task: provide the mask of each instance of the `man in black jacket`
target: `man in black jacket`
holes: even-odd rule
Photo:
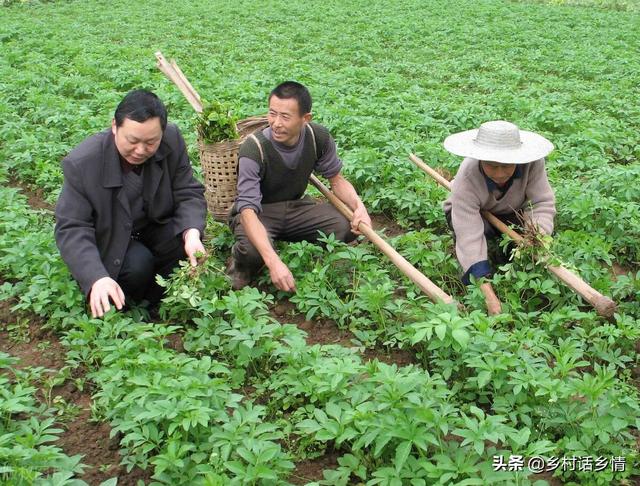
[[[64,182],[56,208],[55,238],[63,259],[87,297],[93,317],[102,317],[110,308],[110,300],[120,310],[128,299],[136,301],[145,299],[154,304],[161,298],[162,290],[155,281],[155,274],[168,275],[181,259],[188,258],[193,266],[197,265],[196,252],[205,252],[201,240],[206,221],[206,205],[203,186],[193,176],[184,141],[177,127],[167,123],[167,110],[156,94],[143,90],[136,90],[127,94],[116,109],[111,128],[86,139],[63,160]]]

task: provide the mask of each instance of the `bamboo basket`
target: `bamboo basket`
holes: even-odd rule
[[[237,122],[237,128],[240,138],[236,140],[225,141],[214,144],[208,144],[198,139],[199,154],[205,183],[205,196],[209,211],[217,221],[226,222],[237,195],[238,154],[241,143],[254,131],[265,128],[268,124],[266,116],[254,116]]]

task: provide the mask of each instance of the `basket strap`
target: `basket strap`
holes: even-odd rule
[[[252,133],[249,136],[249,138],[253,139],[260,153],[261,161],[260,159],[261,166],[264,162],[264,155],[262,147],[260,142],[256,136]]]
[[[314,152],[319,159],[317,150],[316,139],[314,131],[311,125],[307,123],[306,125],[309,129],[310,131],[314,149]]]

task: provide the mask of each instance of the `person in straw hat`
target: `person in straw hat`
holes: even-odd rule
[[[442,204],[449,225],[454,231],[456,254],[464,272],[462,282],[469,285],[471,275],[477,280],[491,276],[492,268],[488,259],[487,240],[497,236],[498,232],[481,215],[481,211],[489,211],[508,224],[526,224],[545,234],[551,234],[554,226],[555,206],[555,197],[546,175],[544,158],[554,149],[553,144],[541,135],[520,129],[515,125],[506,121],[492,121],[482,124],[479,128],[451,135],[443,142],[446,150],[464,159],[452,183],[451,196]],[[480,284],[486,300],[488,312],[493,315],[501,312],[501,304],[490,283],[486,281]]]

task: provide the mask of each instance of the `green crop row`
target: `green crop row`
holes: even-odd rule
[[[231,372],[226,365],[207,358],[194,358],[165,347],[167,335],[176,332],[181,327],[149,324],[140,321],[141,316],[135,308],[130,316],[113,312],[104,320],[90,320],[83,307],[82,297],[63,264],[57,257],[51,233],[52,223],[50,216],[24,208],[24,198],[12,189],[3,189],[0,194],[8,216],[1,224],[4,237],[0,243],[0,270],[5,277],[16,280],[2,286],[3,297],[14,296],[19,300],[13,308],[35,312],[48,318],[49,324],[64,334],[63,342],[68,346],[67,360],[71,367],[84,366],[96,387],[93,406],[93,417],[110,421],[114,434],[121,434],[123,465],[154,468],[154,479],[161,484],[256,484],[263,480],[275,480],[293,466],[276,441],[282,434],[276,426],[266,432],[259,407],[251,420],[259,430],[243,430],[239,437],[247,442],[244,448],[236,444],[224,457],[216,454],[222,443],[204,454],[200,449],[215,446],[208,438],[230,420],[228,409],[242,414],[253,406],[249,403],[240,403],[241,396],[231,390],[239,381],[230,378]],[[45,286],[50,275],[59,275],[59,285]],[[14,252],[19,241],[23,250]]]
[[[640,113],[633,94],[640,81],[640,58],[631,54],[639,49],[638,14],[504,2],[430,2],[400,1],[394,6],[358,9],[359,2],[331,2],[323,6],[336,18],[348,17],[349,22],[336,22],[327,28],[321,11],[309,11],[300,3],[287,3],[289,11],[278,12],[251,4],[239,8],[214,1],[196,4],[183,0],[166,12],[163,7],[114,1],[108,4],[72,2],[17,6],[5,9],[0,34],[1,115],[0,159],[12,175],[35,184],[53,201],[61,185],[60,159],[86,136],[108,126],[113,108],[124,92],[141,85],[155,89],[168,104],[171,118],[182,127],[194,153],[193,113],[181,94],[154,66],[153,50],[162,48],[168,56],[174,56],[203,96],[227,102],[242,116],[264,112],[266,94],[276,82],[291,76],[308,84],[314,96],[316,119],[331,128],[345,160],[345,171],[373,212],[386,212],[408,228],[426,227],[439,234],[447,231],[440,205],[447,194],[415,169],[406,157],[410,150],[454,175],[459,160],[444,151],[441,141],[448,135],[494,118],[506,118],[548,137],[557,145],[547,164],[558,203],[557,233],[565,254],[572,255],[576,246],[593,265],[613,262],[635,269],[639,263],[640,215],[637,184],[629,184],[640,176]],[[129,20],[126,31],[115,20],[124,15]],[[407,14],[419,20],[407,28]],[[283,48],[265,49],[265,35],[271,45]],[[545,35],[533,35],[544,24]],[[207,9],[217,12],[213,20]]]
[[[230,102],[242,116],[264,112],[266,94],[277,81],[291,76],[308,84],[314,96],[316,117],[332,129],[349,163],[357,168],[361,159],[376,164],[370,175],[394,174],[408,151],[415,151],[437,166],[455,167],[454,159],[445,153],[440,143],[449,133],[473,127],[488,119],[507,118],[549,137],[559,148],[551,158],[552,172],[558,184],[578,169],[587,178],[591,171],[607,164],[633,165],[639,156],[638,108],[632,96],[640,75],[640,60],[631,54],[638,47],[637,14],[563,8],[508,2],[433,2],[403,1],[360,10],[361,2],[329,2],[316,11],[306,9],[303,3],[287,2],[289,10],[267,9],[249,3],[241,7],[213,1],[200,3],[181,1],[170,7],[122,2],[101,3],[68,2],[8,8],[3,11],[1,72],[3,80],[3,157],[9,166],[21,168],[22,176],[44,188],[54,196],[62,181],[57,161],[88,134],[108,126],[113,107],[124,91],[142,85],[155,88],[168,103],[172,118],[185,128],[191,127],[192,112],[183,98],[154,66],[153,49],[161,48],[176,58],[201,94]],[[323,10],[350,21],[324,25]],[[419,20],[407,26],[407,15]],[[533,35],[544,24],[545,35]],[[117,21],[126,15],[126,29]]]
[[[40,486],[88,486],[85,482],[74,478],[75,474],[82,473],[85,466],[80,463],[81,455],[69,456],[64,453],[61,448],[53,444],[63,431],[55,426],[56,418],[53,409],[38,401],[36,383],[42,379],[43,368],[19,368],[19,359],[0,351],[0,481],[4,484],[23,486],[35,485]],[[115,486],[116,478],[102,482],[100,486]]]
[[[611,9],[625,11],[640,11],[640,2],[637,0],[524,0],[527,1],[537,1],[543,3],[554,5],[563,5],[575,7],[579,7]]]

